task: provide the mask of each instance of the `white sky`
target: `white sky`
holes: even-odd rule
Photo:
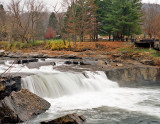
[[[44,2],[47,6],[47,8],[51,11],[52,11],[52,7],[50,6],[53,6],[58,3],[60,3],[64,0],[43,0],[41,1],[45,1]],[[142,0],[143,3],[159,3],[160,5],[160,0]],[[7,4],[12,0],[0,0],[0,3]]]

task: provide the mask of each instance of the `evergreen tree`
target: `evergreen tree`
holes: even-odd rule
[[[134,34],[139,34],[141,30],[141,26],[140,24],[142,20],[141,21],[142,14],[142,10],[141,12],[142,5],[140,0],[106,0],[100,1],[102,0],[96,0],[96,2],[99,8],[97,12],[99,19],[98,17],[100,24],[100,31],[99,29],[100,34],[109,34],[110,37],[111,32],[115,40],[124,40],[124,36],[131,36]]]
[[[58,22],[56,16],[54,12],[52,12],[50,16],[49,21],[48,28],[51,28],[56,31],[58,30]]]
[[[104,35],[108,34],[109,36],[109,41],[110,39],[110,38],[114,24],[115,24],[114,21],[113,17],[112,16],[112,0],[102,0],[104,1],[100,0],[96,0],[95,3],[97,4],[98,8],[97,10],[98,20],[100,22],[99,29],[99,34]]]

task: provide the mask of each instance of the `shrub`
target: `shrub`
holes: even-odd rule
[[[49,40],[51,41],[47,41],[45,48],[53,50],[60,50],[65,49],[69,49],[69,43],[67,40],[65,45],[64,42],[61,40]],[[70,43],[71,47],[73,46],[72,42],[71,45]]]

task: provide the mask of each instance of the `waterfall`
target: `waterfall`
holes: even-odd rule
[[[87,92],[93,92],[105,90],[108,88],[111,88],[118,87],[118,84],[107,79],[107,78],[104,72],[90,72],[86,71],[88,72],[78,73],[72,73],[66,72],[50,74],[41,74],[33,75],[23,78],[22,79],[22,87],[29,90],[34,93],[42,97],[55,98],[60,97],[65,95],[69,95]]]

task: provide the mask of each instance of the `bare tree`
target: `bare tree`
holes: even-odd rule
[[[77,17],[77,9],[78,5],[77,7],[78,0],[64,0],[64,2],[67,6],[68,8],[67,9],[68,19],[71,21],[68,21],[67,27],[69,27],[65,30],[72,36],[73,36],[74,45],[75,49],[77,45],[76,44],[78,32],[77,31],[77,24],[78,24],[77,20],[78,22]]]
[[[55,14],[57,18],[58,24],[57,28],[59,29],[55,29],[59,32],[57,32],[61,37],[63,40],[64,44],[66,44],[65,39],[66,39],[66,35],[63,31],[65,27],[64,26],[64,18],[66,14],[65,12],[65,8],[63,8],[64,4],[63,3],[59,3],[61,4],[61,7],[58,7],[58,3],[56,4],[53,6],[52,5],[53,11]]]
[[[145,19],[144,24],[144,31],[151,36],[150,37],[151,39],[154,35],[154,38],[156,38],[156,32],[157,34],[156,27],[156,19],[157,17],[160,13],[160,6],[157,4],[148,4],[148,7],[146,7],[145,12],[145,16],[144,21]]]
[[[10,33],[11,37],[15,37],[20,39],[23,43],[25,40],[28,44],[31,39],[34,41],[36,33],[35,30],[35,24],[39,21],[42,16],[43,11],[44,13],[45,8],[43,2],[36,0],[27,0],[23,2],[19,0],[11,0],[11,2],[8,6],[9,13],[12,20],[12,30],[14,31],[10,31],[13,33]]]
[[[5,39],[7,35],[6,30],[6,13],[4,9],[4,7],[1,3],[0,5],[0,40],[4,40]]]

